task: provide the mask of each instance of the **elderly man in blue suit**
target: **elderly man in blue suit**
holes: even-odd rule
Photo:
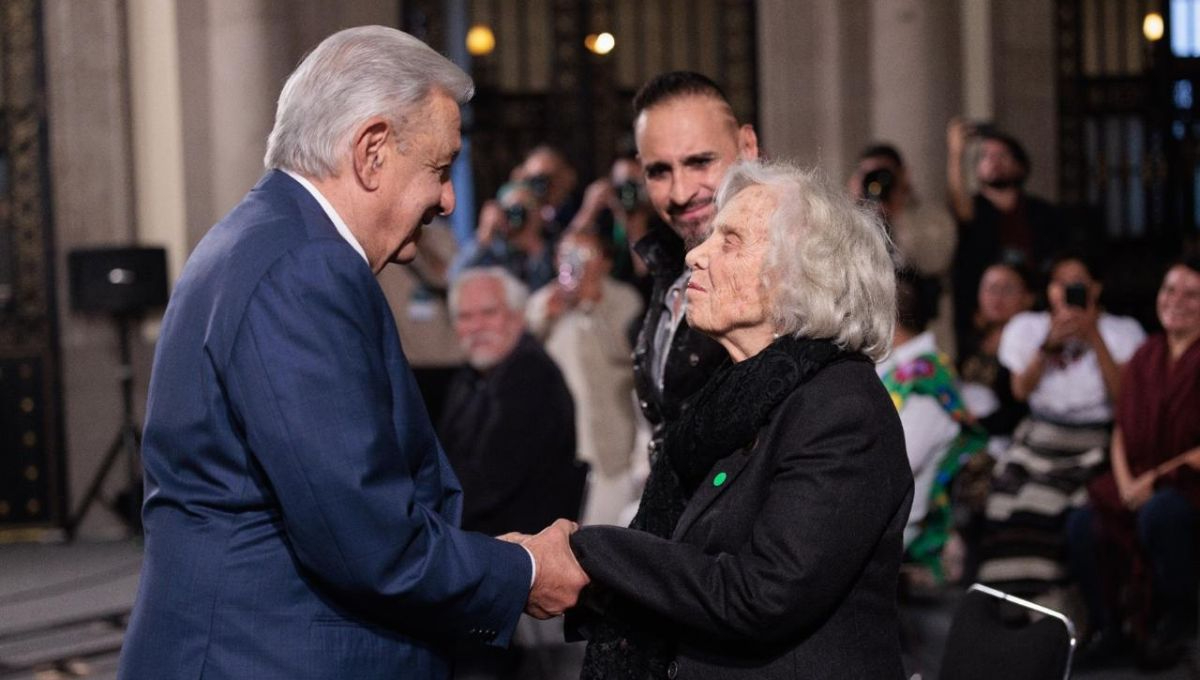
[[[144,436],[146,549],[141,585],[121,661],[120,677],[129,680],[191,679],[442,678],[450,674],[448,651],[457,638],[506,646],[522,610],[547,618],[573,605],[586,580],[566,545],[572,525],[563,520],[519,544],[459,530],[462,492],[432,429],[398,340],[391,313],[374,276],[388,263],[412,260],[422,225],[455,206],[448,171],[460,147],[460,108],[474,88],[465,73],[419,41],[392,28],[364,27],[333,34],[304,59],[283,88],[266,156],[267,173],[247,197],[200,241],[176,285],[156,351]]]

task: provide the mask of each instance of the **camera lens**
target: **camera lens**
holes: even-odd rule
[[[505,207],[506,221],[511,228],[515,230],[520,229],[525,223],[527,216],[527,210],[525,206],[521,204],[516,204]]]
[[[890,196],[895,184],[895,174],[887,168],[880,168],[867,173],[862,179],[862,194],[865,201],[886,202]]]
[[[549,190],[550,180],[550,176],[543,174],[539,174],[528,178],[527,183],[536,196],[540,198],[544,198]]]
[[[625,211],[630,212],[637,208],[639,201],[639,187],[637,183],[632,181],[626,181],[617,186],[616,191],[618,199]]]

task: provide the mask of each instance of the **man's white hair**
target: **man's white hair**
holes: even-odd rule
[[[895,320],[895,277],[886,230],[879,217],[857,204],[816,172],[786,162],[742,161],[730,167],[715,197],[720,209],[745,189],[756,186],[766,187],[776,199],[775,209],[768,219],[769,248],[761,276],[769,299],[770,316],[775,332],[800,337],[829,339],[845,350],[861,352],[877,362],[890,351]]]
[[[319,179],[332,176],[350,147],[351,137],[357,126],[374,116],[383,116],[400,132],[405,131],[408,116],[423,104],[434,89],[440,89],[461,105],[470,99],[474,91],[473,81],[461,69],[415,37],[395,29],[381,26],[365,26],[340,31],[322,41],[301,63],[289,77],[279,97],[274,127],[269,137],[264,163],[267,168],[285,169]]]
[[[504,291],[505,303],[509,310],[515,312],[523,314],[529,295],[529,288],[506,269],[498,266],[488,266],[486,267],[474,267],[463,270],[453,281],[448,292],[447,302],[452,318],[457,313],[459,294],[462,287],[466,282],[477,279],[494,279],[500,282]]]

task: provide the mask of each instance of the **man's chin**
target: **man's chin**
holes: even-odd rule
[[[478,371],[487,371],[499,364],[502,358],[492,353],[482,353],[476,352],[468,354],[467,361],[472,368]]]
[[[415,259],[418,253],[418,248],[416,239],[402,245],[400,249],[391,257],[391,262],[399,264],[409,264]]]
[[[704,242],[708,237],[710,230],[710,226],[707,221],[701,222],[690,221],[688,222],[679,221],[672,224],[672,228],[683,241],[685,245],[685,249],[689,251]]]

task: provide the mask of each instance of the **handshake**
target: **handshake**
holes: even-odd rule
[[[538,619],[548,619],[562,614],[577,603],[580,591],[589,583],[589,579],[576,560],[569,544],[570,535],[579,528],[576,523],[563,519],[559,519],[536,535],[509,533],[496,537],[502,540],[520,544],[532,554],[536,563],[536,572],[525,609],[526,613]]]

